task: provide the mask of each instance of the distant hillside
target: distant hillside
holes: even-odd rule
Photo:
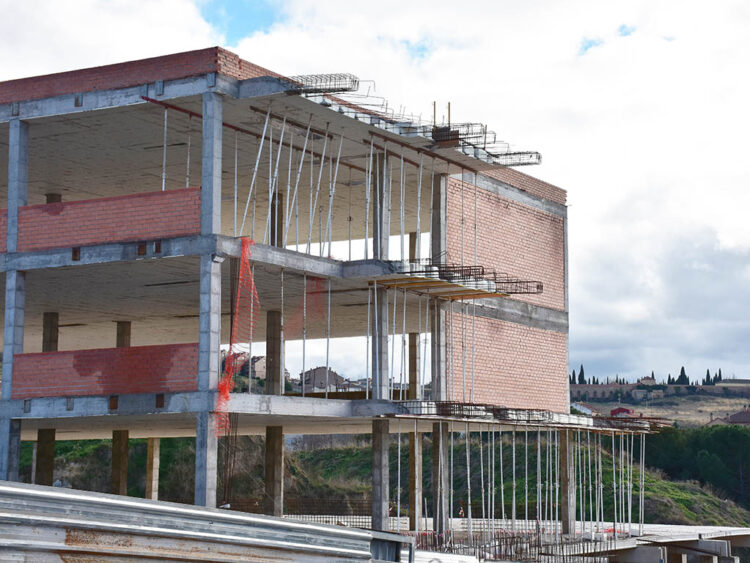
[[[732,486],[722,489],[721,484],[691,471],[673,474],[674,467],[707,467],[705,459],[714,464],[720,456],[693,449],[683,452],[691,438],[682,431],[670,429],[661,436],[648,437],[647,461],[665,469],[646,471],[645,521],[650,522],[685,524],[750,526],[750,512],[730,499],[735,492]],[[357,445],[289,451],[286,460],[287,476],[285,493],[289,503],[302,498],[305,506],[322,507],[332,499],[361,507],[369,497],[371,455],[367,437],[360,437]],[[56,477],[75,488],[107,492],[109,475],[110,441],[57,442]],[[230,492],[220,477],[219,499],[232,498],[235,505],[245,505],[256,511],[263,489],[263,440],[255,437],[240,437],[235,455],[235,472]],[[192,439],[162,439],[160,499],[189,503],[192,497],[194,453]],[[129,464],[129,494],[143,497],[146,448],[145,440],[132,440]],[[454,447],[454,487],[456,497],[454,508],[457,517],[460,504],[465,502],[466,473],[465,446],[462,440],[456,440]],[[471,449],[472,501],[477,504],[481,496],[478,440],[475,436]],[[512,461],[510,449],[506,443],[503,459],[506,509],[509,514],[512,488]],[[407,439],[403,435],[401,462],[402,510],[408,502],[408,468]],[[524,514],[523,496],[523,455],[516,455],[517,513]],[[425,491],[431,490],[431,442],[426,435],[423,462]],[[396,499],[397,475],[397,445],[393,444],[391,450],[391,498]],[[24,444],[20,473],[28,479],[31,461],[31,444]],[[611,491],[611,458],[605,454],[603,459],[604,491]],[[532,513],[536,494],[535,483],[529,482],[529,506]],[[605,515],[611,519],[612,495],[605,495]],[[529,452],[529,468],[536,467],[536,451],[532,448]],[[219,457],[221,474],[227,451],[221,450]],[[740,430],[750,446],[750,428]],[[496,464],[496,483],[500,484],[499,455]],[[726,433],[717,444],[737,438]],[[693,480],[671,481],[666,474]],[[637,521],[638,502],[633,501],[634,521]],[[485,471],[487,447],[485,443],[484,455]],[[709,486],[702,486],[697,479],[701,479]],[[427,493],[427,505],[432,501]]]

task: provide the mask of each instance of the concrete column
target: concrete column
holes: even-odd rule
[[[148,438],[147,443],[146,481],[145,494],[145,499],[158,500],[159,478],[160,456],[160,438]]]
[[[222,98],[219,94],[212,92],[205,92],[203,96],[202,139],[201,197],[201,235],[221,234],[221,190],[222,158]]]
[[[37,455],[35,476],[34,483],[41,485],[51,486],[54,481],[55,434],[55,428],[49,429],[39,429],[37,436]]]
[[[409,530],[415,530],[420,526],[420,520],[422,516],[423,490],[422,483],[423,479],[422,460],[422,434],[411,432],[409,435]]]
[[[373,184],[374,189],[373,202],[373,258],[379,260],[388,260],[388,254],[390,231],[390,218],[389,183],[390,171],[388,168],[388,159],[382,154],[374,155],[373,162]]]
[[[432,434],[432,472],[433,494],[432,511],[434,531],[441,533],[445,532],[448,524],[448,517],[449,471],[449,446],[450,442],[447,423],[434,423]]]
[[[9,122],[9,143],[7,221],[7,253],[17,252],[18,238],[18,208],[27,204],[28,192],[28,124],[18,119],[14,119]]]
[[[266,377],[265,386],[266,394],[273,395],[279,395],[283,394],[285,380],[284,379],[284,346],[281,329],[281,311],[267,311],[266,338]]]
[[[269,244],[273,246],[283,247],[284,229],[284,215],[283,194],[277,192],[273,194],[271,202],[271,223]]]
[[[127,348],[131,346],[131,321],[116,321],[116,348]]]
[[[202,255],[200,259],[200,304],[199,337],[198,384],[198,389],[202,391],[214,390],[217,388],[220,368],[220,340],[221,318],[221,263],[210,255]]]
[[[432,401],[445,401],[449,399],[447,391],[446,350],[446,315],[442,301],[433,298],[430,302],[431,358],[431,373]],[[434,263],[440,263],[445,262],[447,245],[446,240],[447,175],[440,175],[435,177],[433,187],[431,238],[431,258]]]
[[[14,481],[18,481],[19,477],[20,441],[21,421],[7,418],[0,418],[0,480]]]
[[[372,423],[372,454],[373,458],[372,467],[372,530],[388,531],[389,489],[389,446],[390,442],[389,427],[389,421],[384,419],[374,419]]]
[[[13,374],[13,359],[15,354],[23,353],[25,314],[25,272],[10,269],[6,274],[4,341],[3,355],[2,384],[0,398],[7,400],[11,399]]]
[[[566,430],[561,430],[559,435],[560,445],[560,480],[561,498],[560,502],[562,531],[563,534],[571,534],[575,532],[576,510],[576,484],[573,464],[574,458],[574,452],[572,436],[572,431]]]
[[[111,474],[111,493],[121,495],[127,495],[128,454],[129,452],[129,430],[113,430],[112,447]]]
[[[50,352],[58,350],[59,334],[59,314],[56,312],[43,312],[43,331],[42,352]]]
[[[217,471],[217,456],[218,440],[215,430],[216,416],[213,412],[203,411],[197,414],[195,456],[195,496],[194,503],[201,506],[216,507]]]
[[[265,453],[265,483],[264,514],[281,517],[283,514],[284,484],[284,447],[283,426],[266,426]]]
[[[372,337],[371,350],[372,358],[371,362],[372,368],[372,400],[389,400],[388,370],[389,362],[388,333],[387,329],[388,321],[387,290],[379,287],[374,291],[373,302],[373,311],[371,317],[371,331]]]

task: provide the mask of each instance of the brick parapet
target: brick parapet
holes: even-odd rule
[[[176,392],[193,391],[197,389],[197,374],[198,344],[191,343],[166,345],[21,354],[14,355],[12,399],[21,399],[47,397]]]

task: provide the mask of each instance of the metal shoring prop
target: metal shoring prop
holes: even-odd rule
[[[551,510],[550,478],[551,456],[550,444],[551,438],[551,432],[548,428],[547,433],[545,447],[545,488],[544,511],[544,519],[547,523],[547,529],[551,528],[551,520],[550,516]]]
[[[541,473],[541,429],[537,428],[537,456],[536,479],[537,483],[536,504],[536,513],[537,527],[542,520],[542,512],[540,502],[542,495],[541,488],[542,490]]]
[[[461,266],[465,265],[465,254],[464,250],[465,240],[465,221],[464,182],[464,170],[462,167],[461,172],[461,182],[460,186],[461,192],[461,254]]]
[[[414,448],[411,453],[414,457],[416,463],[421,465],[422,461],[421,456],[418,456],[418,440],[421,445],[422,441],[418,434],[418,427],[417,420],[415,417],[414,422]],[[419,524],[419,518],[415,518],[415,535],[418,536],[420,527]],[[415,504],[418,500],[414,494],[415,498]],[[416,516],[416,510],[414,510]]]
[[[255,325],[254,308],[255,298],[250,298],[250,326],[249,335],[248,352],[250,365],[248,371],[248,394],[252,394],[252,348]],[[251,272],[253,287],[253,293],[256,293],[254,272],[255,264],[253,263],[251,267]]]
[[[577,503],[575,520],[578,520],[577,515],[580,515],[581,527],[581,532],[583,531],[584,517],[585,512],[583,492],[583,478],[584,480],[583,467],[581,461],[581,436],[580,429],[577,429],[576,434],[575,464],[576,466],[576,499]],[[576,531],[574,529],[574,535],[576,535]]]
[[[628,485],[627,489],[628,503],[628,533],[632,538],[632,503],[633,481],[633,435],[631,434],[627,437],[629,437],[630,444],[628,460]]]
[[[403,293],[402,320],[402,339],[401,362],[400,388],[399,391],[399,400],[404,400],[405,377],[407,369],[407,349],[406,326],[407,291],[404,288]]]
[[[495,429],[494,425],[490,425],[490,446],[489,453],[491,470],[489,472],[490,494],[489,505],[490,529],[491,537],[494,537],[495,523],[496,488],[495,460],[496,456],[495,447]]]
[[[598,517],[599,523],[599,529],[603,539],[605,538],[604,529],[604,493],[603,474],[604,476],[603,467],[603,437],[602,433],[598,433],[598,463],[599,485],[599,513]]]
[[[525,515],[524,528],[528,531],[529,514],[528,513],[528,428],[529,427],[525,426],[524,431],[524,438],[525,442],[524,449],[524,493]]]
[[[462,301],[460,305],[461,309],[461,331],[462,329],[461,342],[462,377],[463,389],[463,402],[467,403],[466,384],[466,322],[465,305]]]
[[[328,399],[330,363],[330,343],[331,309],[331,279],[330,276],[327,280],[327,317],[326,340],[326,385],[325,398]]]
[[[404,200],[405,196],[404,191],[404,149],[402,146],[400,162],[400,250],[401,254],[400,257],[402,262],[406,260],[407,256],[405,250],[405,217]]]
[[[389,379],[390,393],[390,400],[393,401],[395,393],[395,355],[396,333],[396,322],[398,295],[398,291],[395,287],[393,290],[393,312],[391,330],[391,350],[390,373]]]
[[[370,326],[371,304],[372,289],[369,285],[368,288],[367,320],[366,333],[366,372],[365,385],[366,399],[369,400],[370,372],[371,354],[369,353],[370,349]]]
[[[449,422],[450,442],[450,466],[449,470],[450,490],[450,502],[449,525],[451,536],[453,531],[454,499],[454,460],[453,462],[454,454],[454,442],[453,423]]]
[[[591,443],[591,434],[590,430],[587,430],[588,470],[588,475],[589,479],[588,483],[589,503],[589,527],[591,534],[591,538],[593,541],[593,524],[594,520],[593,515],[593,508],[594,506],[593,501],[592,486],[595,480],[592,474],[592,469],[591,458],[592,454]]]
[[[364,257],[366,261],[369,257],[368,249],[369,245],[369,226],[370,204],[372,177],[372,163],[374,138],[371,137],[369,156],[366,165],[365,184],[366,188],[365,193],[365,224]]]
[[[455,378],[454,361],[453,332],[454,319],[453,312],[453,301],[451,301],[449,305],[450,330],[449,349],[449,366],[450,378],[448,382],[450,390],[450,399],[455,401],[455,393],[454,382]]]
[[[479,443],[480,465],[480,479],[481,501],[482,524],[480,527],[480,533],[486,531],[487,513],[485,503],[485,491],[484,468],[483,445],[483,433],[480,425],[479,430]],[[488,462],[489,460],[489,451],[488,453]]]
[[[285,370],[284,366],[285,362],[285,352],[284,315],[284,268],[280,268],[280,300],[281,304],[280,309],[280,336],[282,356],[281,358],[282,370],[280,388],[280,394],[283,395],[285,390]]]
[[[294,188],[291,204],[293,208],[296,204],[298,209],[298,190],[302,172],[308,142],[310,133],[312,118],[312,114],[311,114],[303,143],[296,175],[295,179]],[[286,222],[284,232],[284,247],[287,243],[288,232],[291,218],[289,217]],[[292,143],[290,143],[289,177],[291,174],[291,165],[292,161],[291,152]],[[288,216],[289,202],[288,194],[290,185],[288,180],[287,197],[287,214]],[[297,228],[297,240],[298,238],[298,226]]]
[[[292,129],[290,133],[288,166],[287,171],[286,196],[284,199],[285,208],[284,215],[284,226],[282,242],[282,247],[286,247],[289,226],[291,222],[290,207],[293,202],[290,202],[291,182],[292,164],[294,148],[294,133]],[[293,204],[291,207],[293,210]]]
[[[616,451],[615,432],[612,430],[612,460],[613,482],[613,508],[614,506],[613,515],[613,531],[615,546],[617,539],[617,478],[616,459],[617,461]]]
[[[554,434],[555,440],[554,458],[555,488],[555,530],[556,542],[559,543],[560,537],[560,529],[559,512],[560,504],[559,502],[560,498],[559,494],[560,484],[559,482],[560,478],[560,460],[559,431],[555,430]]]
[[[166,187],[166,168],[167,146],[168,115],[168,108],[164,107],[163,134],[163,151],[162,160],[161,191],[165,191]]]
[[[250,185],[243,215],[243,217],[239,233],[244,232],[244,227],[251,198],[254,193],[254,188],[257,177],[257,173],[259,168],[259,164],[262,153],[263,146],[270,117],[270,106],[269,108],[264,125],[263,132],[260,138],[259,145]],[[254,238],[255,203],[254,202],[253,215],[252,233],[251,238]]]
[[[516,530],[516,428],[514,425],[512,432],[511,445],[512,443],[512,495],[511,518],[511,530],[514,534]]]
[[[433,254],[434,242],[434,230],[433,226],[434,214],[434,183],[435,173],[434,169],[435,163],[435,157],[433,157],[431,162],[430,199],[430,249],[429,253],[432,263],[438,258]]]
[[[439,433],[440,437],[438,441],[438,483],[433,485],[437,492],[437,498],[439,499],[436,505],[440,507],[441,528],[445,536],[446,532],[447,524],[447,519],[445,501],[445,496],[446,492],[443,487],[443,481],[446,469],[444,466],[444,457],[443,453],[445,446],[442,432],[443,424],[442,419],[439,423]],[[433,528],[436,528],[436,519],[439,514],[433,514]],[[433,447],[435,440],[433,436]],[[433,449],[433,455],[435,455],[434,450],[434,446]]]
[[[397,452],[397,502],[396,525],[396,532],[400,534],[400,523],[401,513],[400,509],[401,505],[401,439],[400,420],[399,418],[397,427],[398,429]]]
[[[500,468],[500,483],[501,505],[501,510],[502,526],[504,530],[507,526],[505,504],[504,488],[504,484],[503,441],[502,428],[498,428],[498,439],[500,451],[499,450]]]
[[[305,384],[306,348],[307,326],[307,275],[305,271],[303,274],[303,313],[302,336],[302,397],[305,397]],[[369,307],[368,312],[369,314]]]
[[[352,261],[352,189],[351,172],[351,168],[349,168],[348,191],[348,261]]]
[[[620,432],[620,448],[619,452],[620,468],[619,498],[620,502],[620,516],[619,520],[624,526],[625,518],[625,487],[626,483],[625,468],[625,448],[624,433]]]
[[[238,197],[238,132],[235,130],[234,162],[234,170],[233,193],[233,236],[237,237],[238,206],[237,207]]]
[[[269,179],[268,206],[263,242],[264,243],[274,244],[274,241],[270,241],[270,234],[271,222],[273,218],[274,207],[272,200],[274,194],[277,190],[278,175],[281,153],[283,146],[283,139],[285,131],[286,121],[286,117],[284,117],[281,130],[276,160],[273,172],[273,177]],[[269,144],[271,159],[273,159],[272,139]]]
[[[425,295],[425,304],[423,347],[422,364],[422,379],[420,379],[420,392],[419,396],[420,398],[424,397],[424,382],[427,374],[426,367],[428,344],[428,339],[430,331],[429,318],[430,300],[428,295]]]
[[[415,259],[419,261],[421,258],[421,199],[422,185],[423,163],[423,156],[420,152],[417,191],[416,235],[415,246]]]
[[[340,135],[340,140],[335,167],[329,190],[328,211],[326,223],[325,238],[328,242],[328,257],[331,258],[332,234],[332,206],[336,191],[337,177],[338,173],[343,142],[343,135]]]
[[[310,157],[309,180],[309,199],[308,220],[310,224],[310,228],[308,230],[308,242],[305,253],[310,254],[310,247],[311,231],[313,212],[313,203],[314,181],[314,139],[311,139],[310,144]]]
[[[375,379],[380,377],[379,365],[380,347],[380,339],[373,333],[373,338],[372,345],[375,350],[373,355],[374,359],[373,370],[373,397],[375,394]],[[374,325],[378,327],[378,303],[377,284],[377,280],[373,280],[373,297],[374,305],[373,309]],[[378,381],[378,386],[379,388],[382,382]],[[368,323],[368,338],[369,336],[369,325]],[[368,387],[369,389],[369,382]]]
[[[641,435],[640,464],[639,511],[639,535],[643,535],[645,500],[645,433]]]
[[[476,299],[472,299],[472,360],[471,383],[471,402],[473,403],[475,399],[475,352],[476,348],[475,337],[476,313]],[[478,219],[477,208],[477,197],[476,172],[474,172],[473,178],[474,200],[474,264],[478,264],[478,232],[477,223]],[[528,514],[527,516],[527,525],[528,523]]]
[[[384,163],[384,176],[386,171],[386,167],[389,166],[387,179],[388,181],[388,195],[387,199],[388,221],[388,227],[387,232],[389,237],[390,237],[392,225],[392,195],[393,173],[393,163],[386,160]],[[390,243],[389,245],[389,256],[386,257],[386,259],[390,259]]]
[[[307,247],[306,253],[311,254],[311,247],[312,229],[314,224],[314,220],[320,189],[322,179],[322,175],[325,164],[325,158],[328,142],[328,129],[330,124],[327,122],[325,132],[323,148],[321,154],[320,164],[317,182],[315,188],[314,200],[311,192],[311,205],[309,219],[309,223]],[[313,155],[311,150],[311,163],[313,160]],[[321,239],[318,244],[323,244]]]
[[[186,157],[186,176],[185,187],[188,188],[190,181],[190,166],[191,148],[192,126],[192,113],[188,115],[188,125],[187,152]]]
[[[473,545],[474,540],[473,535],[473,528],[471,506],[471,478],[470,455],[470,437],[469,424],[467,420],[466,425],[465,443],[466,457],[466,471],[467,493],[467,509],[466,513],[467,517],[468,529],[469,545]]]

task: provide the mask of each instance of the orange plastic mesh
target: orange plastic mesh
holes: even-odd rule
[[[230,425],[227,407],[231,391],[234,385],[234,378],[241,368],[243,361],[243,352],[240,348],[245,346],[250,340],[251,335],[255,334],[257,317],[260,306],[257,290],[250,265],[251,249],[254,242],[248,238],[241,238],[242,243],[237,288],[235,298],[235,312],[231,331],[230,344],[224,363],[223,373],[218,385],[218,394],[216,408],[216,435],[225,436],[230,432]]]

